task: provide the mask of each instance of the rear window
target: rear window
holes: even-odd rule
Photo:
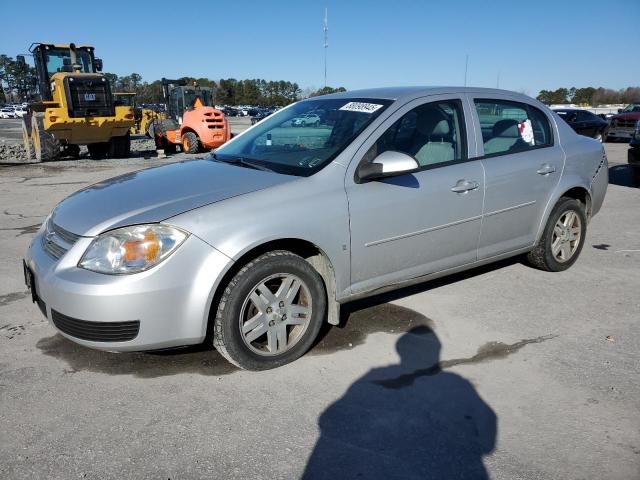
[[[481,127],[485,156],[491,156],[515,153],[548,146],[552,144],[551,128],[546,115],[540,110],[527,104],[511,101],[476,99],[475,104]],[[559,115],[566,115],[566,112],[558,112]]]

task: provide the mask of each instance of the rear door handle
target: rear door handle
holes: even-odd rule
[[[465,193],[469,191],[475,190],[479,188],[479,183],[475,181],[469,181],[462,179],[456,183],[456,185],[451,188],[451,191],[457,193]]]
[[[556,171],[555,167],[545,163],[537,170],[537,173],[541,175],[548,175],[555,172]]]

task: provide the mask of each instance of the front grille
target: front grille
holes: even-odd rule
[[[225,127],[224,116],[221,112],[217,111],[212,112],[206,112],[204,115],[206,124],[209,129],[222,129]]]
[[[60,313],[55,310],[51,309],[52,319],[55,326],[62,332],[79,339],[98,342],[119,342],[132,340],[139,334],[140,321],[112,322],[95,322],[76,319]]]
[[[57,225],[56,225],[51,218],[47,223],[42,239],[43,250],[55,259],[60,259],[76,242],[81,237]]]
[[[67,77],[64,79],[69,109],[69,116],[74,117],[99,116],[115,116],[115,109],[109,83],[104,77],[96,75]]]

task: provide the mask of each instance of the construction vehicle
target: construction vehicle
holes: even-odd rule
[[[167,119],[166,113],[156,108],[148,108],[138,105],[136,101],[136,93],[132,92],[117,92],[113,94],[116,106],[128,106],[132,108],[134,113],[134,126],[131,127],[130,134],[142,134],[146,135],[150,138],[154,138],[154,123]]]
[[[129,156],[130,148],[129,130],[134,124],[134,115],[132,107],[115,105],[109,80],[102,73],[102,60],[94,57],[94,47],[62,44],[33,43],[29,50],[33,56],[36,74],[31,83],[38,88],[38,96],[30,102],[27,114],[23,116],[23,137],[28,161],[45,161],[56,160],[62,155],[79,156],[81,145],[87,145],[90,156],[97,159],[107,157],[121,158]],[[17,62],[26,64],[24,56],[18,55]]]
[[[185,153],[195,153],[216,148],[223,144],[231,138],[231,130],[223,112],[214,108],[213,103],[213,93],[211,88],[198,86],[196,82],[190,86],[183,80],[173,80],[162,78],[162,88],[167,110],[168,119],[154,122],[156,147],[162,149],[167,153],[175,153],[178,145]]]

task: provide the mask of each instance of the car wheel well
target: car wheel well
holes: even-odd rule
[[[564,193],[561,197],[567,197],[575,199],[579,201],[584,205],[585,209],[585,214],[588,221],[591,216],[591,197],[589,193],[585,188],[581,187],[574,187]]]
[[[219,302],[226,287],[232,278],[250,261],[268,252],[278,250],[285,250],[300,256],[309,262],[321,276],[327,296],[327,304],[328,320],[330,324],[338,325],[340,316],[339,305],[335,299],[336,290],[333,266],[327,255],[318,247],[312,243],[305,240],[293,238],[273,240],[259,245],[244,253],[225,274],[216,288],[209,310],[207,330],[205,341],[209,344],[213,334],[212,328]]]

